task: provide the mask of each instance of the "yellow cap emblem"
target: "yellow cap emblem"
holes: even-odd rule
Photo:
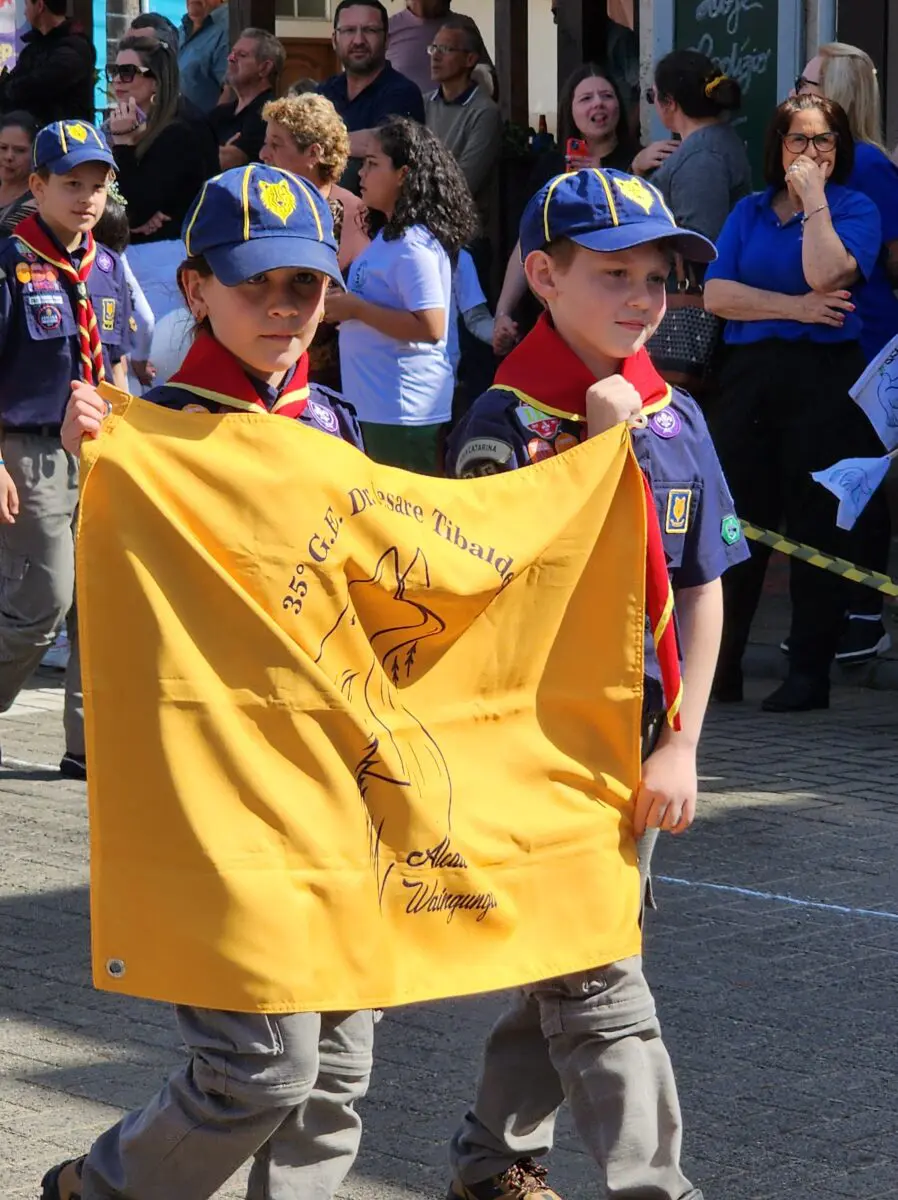
[[[65,127],[67,135],[79,143],[84,143],[87,139],[88,135],[86,130],[82,124],[67,124]]]
[[[614,183],[623,196],[630,201],[638,205],[647,213],[651,210],[655,201],[655,195],[646,185],[636,178],[622,180],[615,178]]]
[[[284,225],[296,209],[297,200],[287,181],[283,180],[276,183],[270,183],[260,179],[259,184],[260,201],[264,208],[282,221]]]

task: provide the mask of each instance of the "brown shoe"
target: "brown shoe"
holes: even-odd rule
[[[563,1200],[558,1194],[546,1186],[548,1170],[530,1158],[522,1158],[502,1173],[475,1184],[468,1185],[457,1179],[452,1182],[446,1200],[533,1200]]]
[[[81,1188],[82,1171],[86,1156],[73,1160],[69,1160],[50,1169],[42,1180],[41,1200],[81,1200],[82,1193]]]

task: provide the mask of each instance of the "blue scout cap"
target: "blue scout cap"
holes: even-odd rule
[[[591,250],[602,252],[618,251],[662,239],[669,240],[686,259],[702,263],[712,262],[717,256],[713,243],[700,234],[679,228],[659,190],[642,179],[613,169],[587,168],[555,177],[531,198],[524,211],[520,226],[520,240],[522,259],[557,238],[567,238]]]
[[[116,164],[112,151],[103,133],[90,123],[78,120],[65,120],[51,123],[40,129],[35,138],[33,149],[33,165],[34,169],[45,168],[57,175],[65,174],[82,164],[90,162],[102,162],[115,169]]]
[[[231,169],[208,180],[185,218],[182,235],[189,256],[204,255],[215,276],[226,286],[234,286],[261,272],[286,267],[307,268],[325,273],[341,287],[345,287],[337,259],[337,248],[330,209],[316,186],[298,176],[274,167],[256,163]]]

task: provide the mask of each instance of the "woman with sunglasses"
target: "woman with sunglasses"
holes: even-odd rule
[[[765,191],[750,195],[735,205],[717,241],[718,257],[705,276],[705,306],[725,320],[726,358],[721,372],[719,402],[711,420],[712,434],[741,519],[861,565],[871,564],[881,521],[882,494],[875,495],[851,532],[836,528],[837,500],[810,476],[846,457],[881,455],[876,433],[847,393],[866,365],[860,343],[862,324],[852,298],[874,271],[881,250],[881,223],[877,207],[865,196],[844,186],[854,166],[854,142],[844,109],[821,96],[797,96],[779,105],[768,132],[764,152]],[[790,712],[829,707],[829,670],[843,626],[848,594],[843,579],[792,557],[790,561],[792,612],[787,680],[761,705],[768,712]],[[753,544],[751,557],[724,577],[725,629],[714,695],[720,701],[742,700],[741,662],[771,551]]]
[[[121,40],[115,62],[107,67],[107,77],[117,102],[104,126],[112,143],[117,166],[119,188],[127,202],[131,235],[130,262],[157,319],[179,304],[176,271],[185,254],[180,232],[184,216],[205,181],[219,170],[213,141],[208,145],[195,124],[182,115],[179,108],[179,76],[177,59],[166,44],[152,37],[131,35]]]

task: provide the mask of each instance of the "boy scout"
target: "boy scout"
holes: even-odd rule
[[[665,386],[642,348],[663,316],[672,249],[697,262],[714,258],[714,247],[702,237],[678,229],[658,190],[620,171],[588,169],[555,178],[530,201],[522,219],[520,243],[529,285],[549,311],[500,368],[494,386],[476,402],[449,441],[446,470],[463,478],[524,466],[573,448],[584,438],[627,420],[633,428],[633,447],[654,498],[675,596],[685,670],[678,731],[662,717],[678,700],[664,695],[655,638],[646,636],[643,776],[634,811],[634,832],[643,836],[639,863],[646,878],[652,842],[660,829],[681,833],[693,820],[697,791],[696,750],[716,661],[722,622],[721,573],[747,555],[740,527],[701,414],[692,399]],[[488,1038],[477,1099],[453,1139],[451,1200],[559,1200],[545,1184],[547,1170],[533,1160],[550,1149],[557,1108],[567,1099],[579,1131],[603,1172],[609,1197],[651,1196],[661,1200],[701,1200],[679,1165],[682,1126],[676,1084],[639,956],[521,989]]]
[[[0,246],[0,452],[0,711],[7,711],[54,638],[61,623],[68,618],[71,655],[67,672],[64,722],[67,747],[59,768],[67,778],[85,778],[83,715],[74,596],[73,522],[78,499],[78,462],[61,448],[60,427],[73,380],[96,383],[106,378],[124,385],[124,360],[131,316],[121,259],[95,242],[91,231],[102,215],[115,161],[103,134],[85,121],[60,121],[42,128],[36,137],[30,186],[39,207]]]

